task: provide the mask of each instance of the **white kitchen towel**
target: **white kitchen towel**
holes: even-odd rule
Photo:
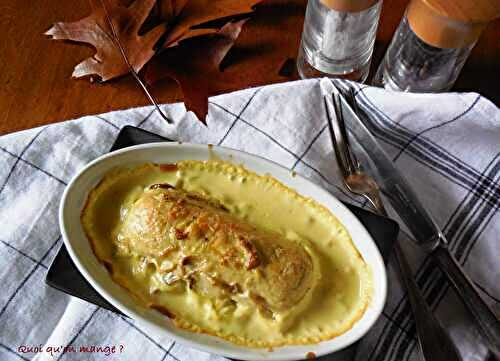
[[[361,201],[343,194],[328,134],[321,90],[331,86],[330,80],[315,79],[248,89],[211,98],[207,129],[181,104],[164,105],[163,109],[175,123],[167,125],[150,106],[77,119],[2,136],[0,144],[0,360],[56,359],[61,360],[223,360],[217,356],[194,350],[155,333],[149,333],[131,320],[64,294],[47,286],[44,281],[47,269],[62,243],[57,218],[58,203],[66,184],[87,163],[108,151],[121,127],[133,125],[179,141],[217,144],[264,156],[310,178],[342,199],[356,203]],[[371,115],[370,128],[399,168],[407,177],[424,204],[432,213],[449,240],[451,250],[495,310],[500,312],[500,213],[500,110],[488,100],[475,93],[430,95],[395,93],[354,83],[341,82],[356,87],[358,103]],[[419,283],[433,308],[453,337],[465,361],[485,361],[487,350],[458,298],[440,273],[418,249],[402,234],[402,242],[410,257]],[[360,345],[356,360],[383,361],[418,360],[414,328],[408,303],[391,263],[389,269],[389,297],[382,316]],[[338,360],[335,355],[326,360]]]

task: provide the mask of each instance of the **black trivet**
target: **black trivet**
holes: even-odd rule
[[[46,283],[52,287],[70,295],[84,300],[120,314],[122,313],[104,299],[79,272],[70,257],[64,245],[62,245],[48,270],[46,277]],[[366,228],[376,243],[386,261],[399,231],[399,227],[397,223],[390,219],[376,215],[370,212],[347,203],[344,203],[354,214]],[[135,145],[157,142],[165,142],[170,140],[153,133],[131,126],[125,126],[121,130],[110,151],[112,151]],[[354,353],[355,347],[348,347],[344,352]],[[329,355],[319,358],[319,360],[334,360]],[[339,353],[335,353],[335,358],[340,357]],[[341,359],[346,359],[345,356]]]

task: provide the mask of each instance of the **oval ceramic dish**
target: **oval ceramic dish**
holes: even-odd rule
[[[386,299],[387,283],[385,266],[378,250],[370,235],[354,215],[338,200],[325,190],[299,175],[292,176],[291,172],[283,167],[266,159],[228,148],[192,144],[163,143],[134,146],[107,154],[91,162],[72,179],[62,197],[59,213],[59,221],[65,245],[71,257],[78,269],[92,286],[109,302],[126,315],[134,319],[143,327],[154,332],[163,334],[183,344],[208,352],[242,360],[302,360],[310,351],[319,356],[340,350],[357,341],[369,330],[381,313]],[[259,174],[268,173],[289,187],[301,194],[312,198],[329,209],[345,227],[350,234],[353,242],[372,271],[374,288],[371,302],[367,310],[351,329],[336,338],[316,344],[301,346],[288,346],[275,348],[271,351],[238,346],[212,336],[185,331],[176,327],[167,317],[153,310],[142,307],[133,300],[128,292],[112,281],[105,267],[99,263],[92,250],[80,222],[80,215],[90,190],[100,181],[107,172],[116,167],[135,165],[148,162],[161,163],[173,163],[183,160],[208,160],[214,156],[243,166]]]

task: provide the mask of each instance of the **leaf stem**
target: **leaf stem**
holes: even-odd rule
[[[158,112],[161,116],[167,123],[171,124],[174,122],[166,116],[160,108],[156,101],[152,95],[149,91],[144,83],[140,78],[138,74],[130,63],[123,47],[121,44],[114,26],[112,22],[105,4],[105,0],[100,0],[102,6],[105,13],[105,17],[110,27],[112,32],[113,38],[115,44],[119,50],[126,64],[129,68],[132,75],[143,91],[149,100],[155,107]]]

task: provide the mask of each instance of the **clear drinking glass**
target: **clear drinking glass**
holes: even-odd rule
[[[302,78],[308,78],[322,76],[337,77],[364,82],[368,75],[382,3],[381,0],[309,0],[307,7],[301,43],[297,60],[297,66],[299,74]]]
[[[373,79],[372,84],[392,90],[414,92],[438,92],[447,91],[452,87],[477,40],[483,27],[459,22],[436,13],[423,0],[412,0],[405,14]]]

